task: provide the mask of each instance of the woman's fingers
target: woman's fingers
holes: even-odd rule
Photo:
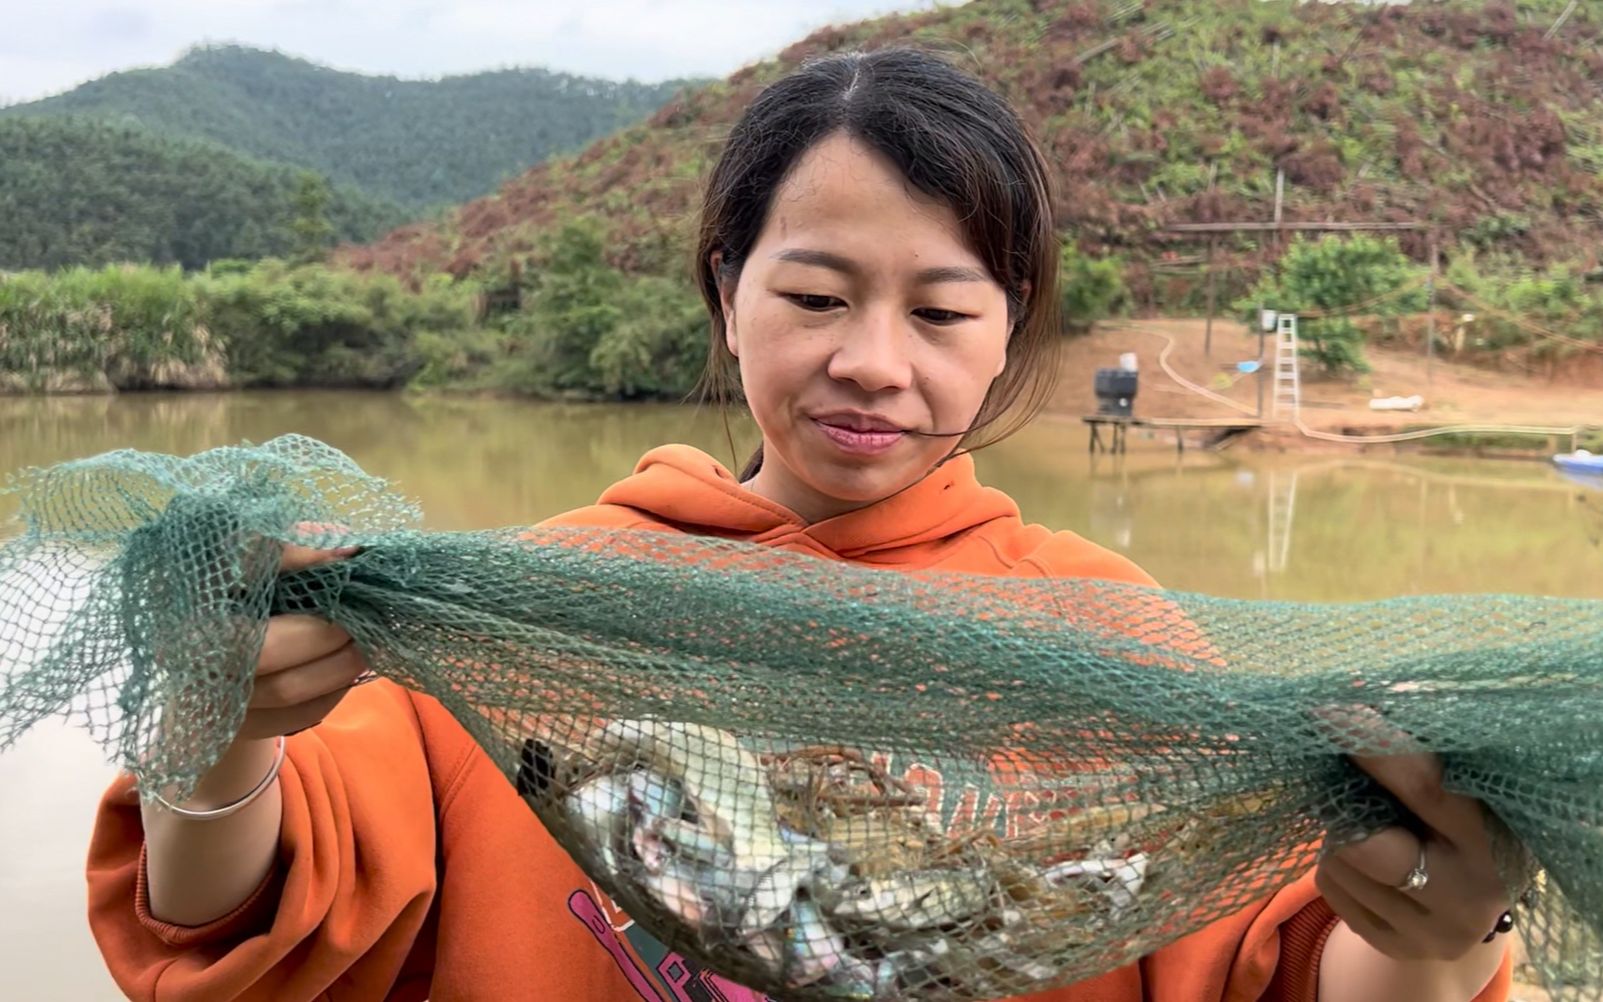
[[[1443,785],[1443,763],[1437,755],[1415,753],[1384,756],[1353,756],[1351,761],[1394,795],[1406,808],[1427,825],[1442,839],[1456,846],[1480,848],[1488,844],[1484,807],[1475,799],[1448,792]]]
[[[1494,863],[1469,857],[1441,839],[1422,842],[1415,833],[1393,826],[1361,841],[1337,848],[1322,856],[1315,881],[1333,909],[1361,936],[1389,955],[1398,958],[1454,960],[1475,947],[1494,924],[1504,899]],[[1421,861],[1422,845],[1427,882],[1413,891],[1401,889],[1405,879]]]
[[[354,556],[360,549],[357,545],[330,549],[316,549],[293,543],[282,543],[281,572],[288,573]],[[346,527],[330,523],[301,522],[295,528],[306,533],[335,533],[341,531]]]
[[[333,652],[314,660],[267,674],[258,675],[249,704],[251,710],[284,709],[315,701],[333,692],[342,693],[350,688],[353,682],[367,670],[365,659],[354,643],[348,643]]]
[[[1317,870],[1315,878],[1316,887],[1331,909],[1360,937],[1387,955],[1397,959],[1412,959],[1413,947],[1394,927],[1355,898],[1339,881],[1328,861]]]
[[[1401,884],[1418,861],[1421,843],[1420,838],[1405,828],[1393,826],[1381,830],[1362,840],[1343,845],[1328,853],[1328,858],[1340,862],[1343,867],[1385,887],[1395,887]]]
[[[1485,812],[1477,800],[1448,792],[1443,785],[1443,762],[1411,735],[1391,723],[1378,711],[1363,705],[1342,705],[1327,708],[1316,714],[1325,730],[1348,752],[1353,763],[1384,787],[1440,838],[1458,846],[1479,847],[1486,843]]]
[[[295,614],[273,616],[269,621],[258,661],[257,672],[259,680],[266,676],[313,662],[330,655],[349,644],[352,640],[345,630],[319,617]]]
[[[1392,869],[1401,869],[1392,877],[1380,878],[1356,865],[1349,850],[1361,850],[1387,833],[1383,832],[1363,843],[1331,853],[1323,863],[1337,883],[1357,902],[1394,929],[1406,929],[1419,922],[1430,919],[1430,909],[1411,893],[1396,890],[1418,859],[1419,840],[1407,832],[1399,829],[1390,829],[1397,833],[1399,846],[1405,838],[1410,844],[1403,854],[1391,857]]]
[[[353,556],[361,549],[354,546],[322,550],[285,542],[282,546],[281,565],[281,573],[291,573]]]

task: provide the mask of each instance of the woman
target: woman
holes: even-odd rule
[[[979,484],[965,452],[1038,404],[1054,373],[1057,244],[1043,159],[1004,101],[933,56],[906,50],[825,58],[767,88],[734,129],[707,186],[696,267],[711,316],[710,373],[716,386],[744,397],[762,434],[762,449],[738,478],[703,453],[678,445],[655,450],[598,501],[553,523],[719,535],[877,567],[1024,576],[1087,577],[1151,584],[1138,567],[1071,534],[1024,524],[1007,496]],[[758,996],[692,966],[631,924],[554,843],[511,786],[437,702],[386,682],[354,688],[365,664],[342,630],[306,617],[279,616],[269,625],[247,722],[232,749],[178,811],[141,802],[125,780],[107,794],[88,863],[93,930],[120,986],[139,999],[732,999]],[[1325,857],[1316,873],[1120,971],[1035,997],[1054,1002],[1196,1002],[1252,998],[1432,1002],[1506,998],[1505,940],[1480,941],[1506,907],[1477,804],[1444,794],[1432,759],[1397,757],[1362,764],[1430,826],[1423,836],[1397,828]],[[289,548],[288,568],[347,555]]]

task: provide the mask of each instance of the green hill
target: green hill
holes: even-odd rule
[[[968,4],[821,30],[772,59],[676,98],[650,119],[591,145],[577,156],[550,160],[437,224],[414,225],[341,257],[353,265],[403,273],[444,269],[461,276],[527,274],[519,265],[562,220],[582,214],[604,222],[610,263],[629,271],[683,274],[698,187],[722,133],[763,85],[816,54],[913,42],[943,49],[1009,96],[1038,134],[1058,178],[1061,229],[1090,253],[1118,255],[1136,302],[1176,304],[1169,275],[1183,262],[1200,259],[1202,244],[1163,231],[1167,224],[1273,218],[1277,175],[1285,174],[1284,219],[1312,221],[1421,220],[1436,228],[1448,261],[1474,252],[1523,266],[1574,262],[1581,273],[1594,269],[1603,231],[1603,34],[1597,6],[1557,0],[1447,0],[1399,6],[1278,0],[976,0]],[[1217,252],[1235,276],[1222,295],[1242,292],[1281,250],[1279,242],[1253,235],[1223,239]],[[1426,257],[1426,236],[1406,232],[1400,242],[1417,260]]]
[[[2,117],[87,116],[178,137],[205,139],[255,157],[305,167],[420,213],[429,207],[460,202],[492,191],[499,182],[554,154],[571,150],[650,114],[682,87],[682,83],[620,83],[531,69],[504,70],[423,82],[341,72],[277,53],[236,46],[195,47],[172,66],[114,73],[57,96],[0,110]]]
[[[168,139],[131,126],[67,120],[12,118],[0,120],[0,271],[130,261],[198,267],[214,259],[288,254],[295,246],[296,196],[308,174],[295,168],[256,161],[210,143]],[[342,185],[329,192],[323,214],[338,240],[368,239],[406,219],[406,214]]]

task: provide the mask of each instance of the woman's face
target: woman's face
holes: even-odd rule
[[[913,189],[889,160],[857,141],[837,133],[806,153],[774,196],[768,218],[733,287],[722,290],[728,348],[737,356],[744,393],[763,437],[764,463],[748,487],[813,522],[874,503],[918,481],[952,450],[978,413],[990,385],[1005,368],[1009,326],[1007,295],[967,244],[954,210]]]

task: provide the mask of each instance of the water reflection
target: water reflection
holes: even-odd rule
[[[1122,456],[1053,460],[1044,440],[1035,447],[989,457],[981,464],[992,482],[1015,495],[1029,518],[1079,531],[1130,556],[1170,587],[1236,597],[1318,601],[1364,600],[1406,594],[1500,591],[1603,598],[1602,493],[1571,483],[1540,463],[1432,459],[1308,458],[1173,453],[1159,450]],[[1076,479],[1053,467],[1077,463],[1084,472]]]

